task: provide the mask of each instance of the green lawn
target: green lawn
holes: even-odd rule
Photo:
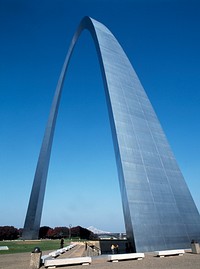
[[[8,246],[9,250],[4,250],[6,251],[0,250],[0,254],[7,254],[25,252],[32,252],[35,247],[38,247],[42,250],[40,251],[51,250],[55,250],[60,248],[60,240],[38,240],[26,241],[21,240],[17,241],[0,241],[0,246]],[[65,246],[69,245],[71,243],[67,240],[65,240],[64,245]]]

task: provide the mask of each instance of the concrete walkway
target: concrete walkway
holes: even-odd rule
[[[106,256],[102,255],[103,256],[96,256],[92,257],[92,263],[88,267],[84,265],[84,268],[94,269],[122,269],[120,268],[127,269],[166,269],[200,269],[200,254],[192,254],[191,252],[187,252],[182,256],[176,256],[161,258],[156,257],[151,253],[145,253],[145,258],[140,261],[135,260],[127,261],[121,261],[117,263],[106,262]],[[22,253],[20,254],[10,254],[0,255],[0,269],[29,269],[30,259],[30,253]],[[84,245],[77,245],[75,248],[58,257],[60,258],[75,257],[84,255]],[[57,267],[64,269],[77,269],[83,268],[80,264],[76,266],[71,266]],[[41,268],[42,269],[46,268],[43,265]]]

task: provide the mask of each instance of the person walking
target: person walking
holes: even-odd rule
[[[115,253],[115,247],[113,243],[111,246],[112,255],[113,254]]]
[[[64,239],[62,237],[60,243],[60,248],[63,248],[64,246]]]

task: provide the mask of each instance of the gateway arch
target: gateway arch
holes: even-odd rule
[[[49,163],[54,132],[59,105],[64,81],[68,65],[75,45],[82,31],[86,29],[90,32],[95,44],[101,70],[104,86],[117,166],[127,237],[132,247],[132,251],[142,252],[166,249],[188,248],[192,239],[200,240],[200,216],[183,177],[160,124],[149,100],[133,68],[122,48],[111,32],[101,23],[89,17],[84,17],[81,22],[71,42],[60,76],[53,101],[40,152],[24,226],[23,239],[37,239],[39,230]]]

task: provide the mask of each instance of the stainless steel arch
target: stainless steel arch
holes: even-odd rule
[[[65,76],[72,52],[79,36],[84,29],[88,29],[94,40],[101,68],[110,120],[119,178],[127,236],[134,251],[152,251],[156,249],[164,249],[188,247],[191,239],[200,240],[200,218],[198,212],[162,129],[148,98],[136,74],[123,50],[111,32],[102,24],[86,16],[81,22],[73,38],[66,57],[58,83],[52,105],[37,165],[23,232],[23,238],[30,239],[37,238],[40,224],[47,176],[52,143],[60,99]]]

